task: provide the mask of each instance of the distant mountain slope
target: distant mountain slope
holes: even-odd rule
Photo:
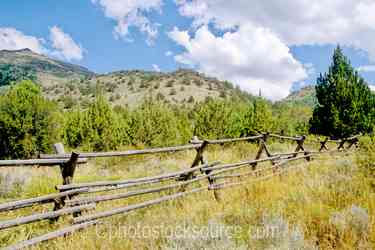
[[[209,97],[222,99],[235,96],[244,99],[249,99],[254,98],[249,94],[234,87],[231,83],[224,81],[220,81],[191,70],[180,70],[170,73],[149,72],[140,70],[126,71],[121,71],[98,75],[83,67],[53,59],[46,56],[35,53],[28,49],[11,51],[7,50],[0,50],[0,75],[2,69],[7,71],[11,67],[11,74],[19,75],[21,79],[36,75],[36,81],[41,85],[45,96],[58,102],[65,108],[70,108],[78,104],[84,107],[93,99],[98,88],[99,87],[104,94],[113,105],[125,105],[132,107],[140,105],[145,99],[150,98],[157,99],[166,102],[177,104],[193,104],[204,100]]]
[[[182,104],[191,105],[197,102],[203,101],[209,97],[222,99],[232,97],[237,97],[243,99],[252,99],[252,95],[233,87],[231,83],[224,81],[220,81],[215,78],[207,77],[197,72],[190,70],[181,69],[174,72],[168,73],[151,72],[138,70],[128,71],[120,71],[107,74],[97,75],[88,79],[79,81],[75,80],[65,85],[58,84],[48,87],[45,91],[47,95],[60,102],[64,103],[64,107],[68,108],[79,102],[84,106],[93,99],[98,85],[102,89],[104,94],[113,105],[119,105],[133,107],[140,105],[145,99],[150,98],[174,104]]]
[[[49,57],[35,53],[28,49],[14,51],[4,50],[0,50],[0,68],[5,65],[16,67],[18,71],[30,71],[36,74],[36,81],[41,84],[44,94],[49,98],[57,101],[63,108],[70,108],[78,104],[84,107],[94,98],[98,85],[104,94],[113,105],[119,105],[133,107],[140,105],[146,98],[151,98],[174,104],[182,104],[191,105],[197,102],[203,101],[207,98],[216,98],[221,99],[233,97],[250,100],[254,98],[251,94],[234,87],[231,83],[207,76],[192,70],[181,69],[174,72],[167,73],[151,72],[139,70],[113,72],[106,74],[96,74],[81,66],[76,65],[49,58]],[[315,95],[315,90],[313,86],[308,86],[290,94],[287,98],[283,99],[278,103],[284,103],[313,106],[316,102]]]
[[[37,80],[42,86],[50,86],[55,84],[59,84],[67,82],[73,79],[79,79],[92,76],[95,74],[84,67],[52,59],[44,55],[35,53],[28,49],[23,49],[21,50],[0,50],[0,66],[7,66],[16,67],[22,70],[31,71],[36,74]]]
[[[281,101],[281,102],[293,104],[298,105],[305,105],[313,107],[317,102],[315,94],[315,86],[310,85],[305,87],[304,87],[299,90],[293,92],[288,96]]]

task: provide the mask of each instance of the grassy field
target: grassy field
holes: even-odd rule
[[[258,183],[249,178],[248,184],[232,188],[220,190],[221,202],[215,200],[212,191],[206,191],[160,205],[126,214],[104,219],[103,223],[70,236],[39,245],[34,249],[271,249],[373,249],[375,245],[374,219],[375,211],[375,181],[368,167],[373,165],[371,155],[361,153],[338,153],[320,156],[310,162],[300,161],[293,163],[297,167],[282,175]],[[90,162],[87,166],[78,168],[74,182],[83,182],[97,180],[112,180],[153,175],[188,167],[195,155],[194,151],[165,155],[137,157],[129,159],[102,159]],[[0,200],[2,202],[22,197],[30,197],[55,191],[53,186],[62,182],[57,169],[40,169],[27,170],[11,169],[8,174],[2,172],[2,192]],[[70,224],[71,217],[65,216],[56,225],[46,221],[0,231],[0,245],[4,246],[28,238],[39,235]],[[208,161],[219,160],[226,162],[234,162],[244,159],[253,159],[258,145],[242,143],[233,145],[211,147],[207,154]],[[99,211],[131,204],[161,196],[156,194],[150,194],[139,197],[116,201],[100,203],[97,208]],[[53,205],[44,205],[1,214],[0,220],[40,211],[50,211]],[[273,143],[270,147],[271,152],[290,152],[295,146],[290,144]]]

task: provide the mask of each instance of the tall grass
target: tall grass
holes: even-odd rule
[[[359,153],[352,154],[340,153],[322,156],[308,163],[303,161],[292,163],[300,166],[283,175],[260,182],[249,182],[245,185],[233,188],[220,190],[221,201],[217,203],[211,190],[124,215],[119,215],[103,220],[103,224],[85,230],[68,237],[55,240],[39,245],[35,249],[373,249],[375,245],[374,219],[375,211],[375,188],[372,177],[369,173],[368,166],[372,166],[374,158],[364,156],[372,153],[364,145]],[[75,182],[109,179],[120,179],[150,175],[188,167],[196,154],[192,151],[169,155],[147,156],[124,159],[99,160],[90,162],[89,166],[80,168],[76,174]],[[57,224],[42,222],[19,227],[0,232],[0,245],[7,245],[16,241],[38,235],[69,224],[70,217],[65,217]],[[219,146],[211,147],[206,156],[210,161],[219,159],[226,163],[253,158],[257,149],[256,145],[243,143],[229,146]],[[36,174],[26,186],[23,193],[11,197],[30,196],[50,191],[50,186],[60,181],[57,170],[45,170],[46,178]],[[149,195],[99,204],[98,210],[110,209],[158,197],[155,193]],[[2,219],[38,211],[51,209],[50,204],[1,215]],[[276,143],[270,148],[275,152],[290,151],[294,145]],[[9,196],[1,200],[8,200]]]

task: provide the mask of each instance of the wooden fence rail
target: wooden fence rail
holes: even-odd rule
[[[72,214],[77,212],[81,212],[81,211],[93,209],[95,208],[95,204],[86,204],[84,205],[83,205],[72,207],[65,208],[55,211],[46,212],[35,214],[29,216],[21,217],[12,220],[2,221],[0,223],[0,230],[8,228],[26,224],[43,220],[56,218],[62,215]]]
[[[54,210],[49,212],[43,212],[4,221],[0,221],[0,230],[48,219],[55,222],[63,215],[73,215],[73,225],[35,238],[18,243],[5,249],[21,249],[48,240],[67,235],[76,231],[100,223],[101,219],[120,214],[126,214],[135,210],[152,206],[168,201],[206,191],[213,191],[215,199],[220,202],[218,190],[249,183],[249,180],[242,179],[251,177],[251,181],[257,181],[264,180],[283,173],[297,166],[289,166],[291,162],[304,159],[308,161],[321,154],[338,152],[350,149],[353,145],[357,145],[359,136],[334,141],[327,139],[317,141],[320,147],[318,151],[310,151],[305,148],[308,141],[305,136],[288,136],[264,133],[263,134],[249,137],[212,140],[201,140],[195,136],[188,145],[115,152],[91,152],[66,154],[62,143],[54,144],[56,154],[39,156],[43,159],[15,160],[0,161],[0,167],[37,165],[44,166],[60,166],[63,182],[55,188],[60,192],[32,198],[8,202],[0,205],[0,212],[10,211],[40,204],[51,203],[55,204]],[[112,181],[100,181],[84,183],[73,183],[75,169],[77,164],[86,163],[88,158],[105,157],[123,157],[148,154],[169,153],[192,149],[197,151],[195,157],[190,167],[177,171],[159,175]],[[204,155],[208,145],[242,142],[257,142],[259,147],[255,158],[232,163],[208,162]],[[156,194],[161,193],[161,197],[105,211],[94,212],[93,214],[80,214],[84,211],[96,210],[96,203],[105,202],[149,194]],[[281,153],[271,153],[267,145],[269,138],[283,141],[287,140],[296,143],[296,147],[293,152]],[[131,188],[138,188],[124,192],[86,196],[98,192],[105,192]],[[333,150],[328,149],[327,143],[337,143],[337,148]],[[257,168],[258,164],[270,163],[270,165]],[[165,191],[174,191],[174,194],[162,195]],[[241,179],[235,182],[234,179]],[[262,157],[263,153],[267,157]],[[221,180],[225,182],[217,182]]]
[[[65,164],[69,162],[69,158],[51,158],[47,159],[36,159],[16,160],[0,160],[0,167],[15,167],[34,166],[45,166],[52,167],[57,166],[61,164]],[[80,158],[77,163],[82,164],[87,163],[87,158]]]
[[[15,210],[18,209],[32,206],[36,204],[41,204],[53,202],[57,199],[70,195],[78,194],[86,192],[90,189],[87,188],[79,188],[81,189],[76,189],[58,193],[50,194],[43,196],[39,196],[39,197],[15,201],[2,204],[0,204],[0,212],[11,210]]]

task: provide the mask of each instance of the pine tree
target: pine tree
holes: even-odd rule
[[[316,92],[318,103],[314,109],[313,116],[310,121],[310,132],[323,135],[339,138],[347,137],[354,134],[361,133],[370,133],[373,129],[375,109],[374,97],[365,81],[359,76],[358,72],[354,70],[349,61],[344,55],[339,45],[334,52],[332,65],[329,68],[328,73],[322,75],[317,79]]]

